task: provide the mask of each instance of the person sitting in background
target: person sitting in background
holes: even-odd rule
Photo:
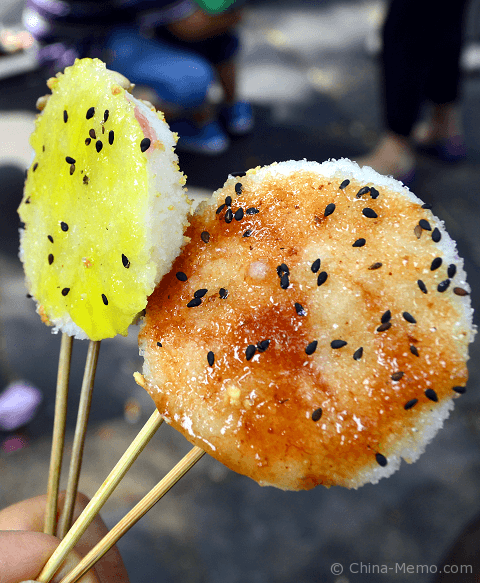
[[[466,152],[457,106],[460,82],[460,59],[464,13],[468,0],[458,0],[449,3],[440,10],[436,2],[425,0],[391,0],[383,31],[383,46],[382,61],[384,97],[383,101],[386,127],[386,131],[373,152],[357,161],[362,166],[370,166],[382,174],[392,175],[406,183],[412,182],[415,171],[415,148],[419,147],[433,153],[443,161],[452,162],[465,158]],[[414,128],[424,102],[430,102],[432,106],[432,116],[428,123]]]
[[[60,71],[80,57],[98,57],[104,59],[109,67],[123,74],[134,84],[148,88],[149,101],[164,112],[172,130],[179,134],[178,149],[205,154],[220,154],[228,148],[229,140],[226,134],[241,135],[252,130],[254,121],[250,104],[237,98],[235,62],[239,41],[233,30],[240,19],[240,12],[237,8],[218,14],[207,14],[192,0],[111,0],[101,3],[91,0],[27,0],[23,15],[24,25],[41,44],[39,59],[50,75]],[[208,102],[208,90],[218,76],[224,92],[224,103],[220,111],[220,124]]]

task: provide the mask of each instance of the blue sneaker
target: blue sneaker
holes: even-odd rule
[[[245,101],[238,101],[232,105],[221,108],[220,117],[228,133],[237,136],[244,135],[252,131],[254,124],[254,120],[253,111],[250,103]]]
[[[172,132],[177,132],[179,137],[177,148],[182,151],[210,155],[219,155],[225,152],[229,146],[229,139],[217,121],[212,121],[202,126],[197,125],[192,121],[185,118],[180,120],[176,120],[169,124]]]

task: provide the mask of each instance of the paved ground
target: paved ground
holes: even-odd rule
[[[395,571],[395,565],[436,565],[464,525],[480,512],[480,447],[479,342],[471,350],[471,376],[467,394],[457,401],[456,410],[416,465],[404,465],[392,478],[356,491],[318,489],[301,493],[287,493],[260,486],[205,457],[120,543],[133,583],[149,581],[172,583],[278,583],[326,581],[342,583],[413,581],[423,583],[434,580],[431,573],[410,575]],[[375,28],[380,24],[385,3],[333,0],[309,4],[293,0],[282,2],[260,2],[250,9],[242,29],[244,48],[239,68],[241,93],[253,101],[258,122],[255,135],[235,141],[229,153],[217,159],[181,155],[181,165],[198,196],[222,185],[228,172],[290,158],[320,160],[341,156],[354,157],[367,152],[381,130],[377,61],[366,48],[375,44]],[[30,159],[26,141],[31,130],[35,99],[45,92],[44,81],[34,73],[0,80],[0,266],[1,322],[9,367],[44,391],[44,405],[37,417],[21,434],[0,434],[0,507],[22,498],[45,492],[51,433],[59,341],[40,322],[25,294],[21,268],[17,258],[16,208],[21,197],[23,172]],[[134,329],[128,338],[103,341],[80,488],[91,495],[153,409],[148,397],[133,383],[131,374],[140,367]],[[464,76],[462,105],[470,158],[456,167],[421,158],[413,190],[424,200],[434,203],[434,210],[444,221],[465,259],[475,307],[479,302],[480,264],[478,179],[480,175],[480,78],[474,72]],[[190,448],[185,440],[168,427],[162,427],[102,513],[111,526]],[[69,444],[87,344],[77,342],[74,349],[69,427]],[[125,421],[124,407],[133,400],[141,409],[140,419],[134,424]],[[10,19],[17,16],[19,2],[8,1]],[[330,573],[332,563],[343,563],[344,575]],[[375,574],[373,565],[386,565],[388,573]],[[6,375],[6,363],[0,369]]]

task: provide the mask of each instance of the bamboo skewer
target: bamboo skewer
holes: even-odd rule
[[[47,498],[44,529],[44,533],[54,535],[56,528],[57,506],[60,477],[64,447],[68,392],[71,358],[73,342],[73,338],[63,332],[61,340],[57,378],[54,423],[47,491]]]
[[[163,422],[162,418],[156,409],[149,419],[113,469],[72,527],[63,539],[44,567],[37,579],[38,583],[48,583],[65,559],[67,555],[73,548],[86,530],[112,493]]]
[[[71,525],[83,457],[84,445],[89,415],[90,411],[93,388],[101,341],[90,341],[88,349],[78,411],[67,484],[63,513],[59,524],[58,533],[59,538],[64,538]]]
[[[60,581],[60,583],[74,583],[102,558],[114,544],[152,508],[193,466],[206,452],[198,446],[194,446],[170,472],[104,537],[82,560],[73,570]],[[37,579],[42,583],[48,583],[49,579]]]

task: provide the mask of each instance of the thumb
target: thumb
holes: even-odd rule
[[[56,537],[37,532],[21,531],[0,531],[0,583],[18,583],[35,579],[60,542]],[[52,583],[59,583],[80,561],[82,557],[79,553],[71,551],[59,570],[52,579]],[[92,569],[80,579],[78,583],[100,583]]]

